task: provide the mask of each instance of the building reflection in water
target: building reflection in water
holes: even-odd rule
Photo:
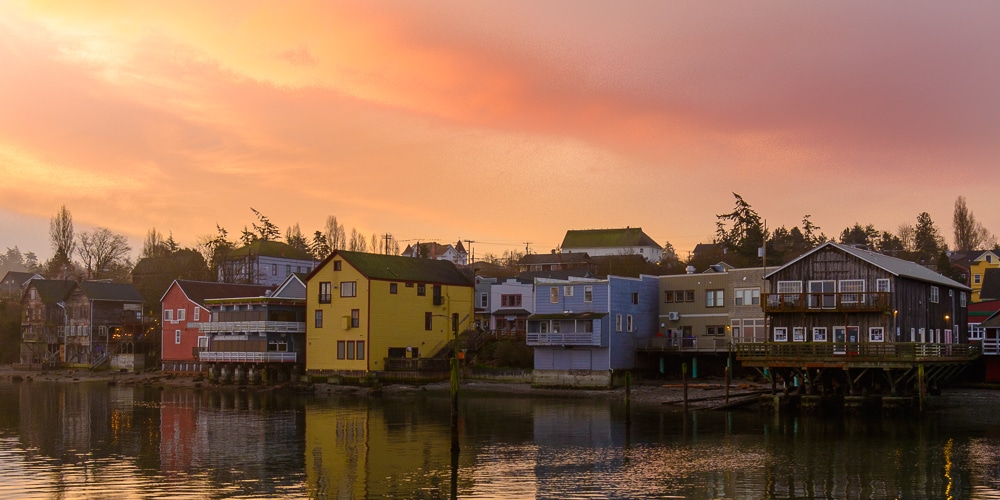
[[[623,403],[601,399],[556,399],[470,394],[460,400],[461,452],[454,463],[451,448],[449,397],[420,391],[377,398],[338,397],[306,398],[275,391],[166,389],[82,384],[31,383],[0,385],[0,497],[97,497],[106,495],[192,498],[210,491],[216,497],[405,498],[563,498],[568,497],[683,498],[1000,498],[1000,434],[995,429],[995,411],[948,410],[915,418],[827,418],[766,416],[758,413],[681,412],[657,405],[633,405],[631,424],[626,427]]]

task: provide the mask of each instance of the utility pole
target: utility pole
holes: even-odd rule
[[[384,236],[385,240],[385,244],[384,251],[385,255],[390,255],[390,244],[392,240],[393,239],[391,234],[387,233]]]
[[[469,248],[467,250],[468,256],[469,256],[467,264],[471,267],[474,262],[474,254],[472,250],[472,244],[476,242],[473,240],[464,240],[467,244]]]
[[[529,246],[532,242],[528,241],[530,242],[525,242],[525,255],[526,255],[530,254],[530,250]]]

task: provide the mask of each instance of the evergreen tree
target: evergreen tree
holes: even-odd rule
[[[764,245],[766,235],[761,218],[739,194],[733,193],[736,200],[733,212],[717,215],[716,243],[723,245],[732,259],[730,263],[739,267],[747,267],[759,264],[758,249]],[[731,227],[727,228],[727,222],[731,223]]]
[[[922,212],[918,215],[914,233],[915,256],[918,262],[926,263],[934,261],[942,251],[946,251],[947,247],[936,226],[927,212]]]

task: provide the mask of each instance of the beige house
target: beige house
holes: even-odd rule
[[[651,350],[710,352],[728,352],[734,343],[753,342],[762,342],[766,340],[765,318],[761,305],[761,298],[767,291],[767,283],[764,279],[765,268],[752,268],[736,269],[723,264],[712,266],[704,272],[660,277],[659,329],[650,346]]]

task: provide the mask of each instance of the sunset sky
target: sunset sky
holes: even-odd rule
[[[48,221],[64,204],[72,213],[78,233],[101,225],[128,236],[137,255],[145,232],[153,227],[192,247],[219,224],[234,235],[254,221],[253,206],[283,230],[296,223],[309,236],[331,215],[365,235],[391,233],[401,242],[475,240],[476,257],[511,250],[549,252],[570,229],[641,227],[659,243],[671,242],[683,259],[696,243],[712,241],[717,215],[733,209],[733,191],[742,195],[772,227],[800,225],[805,214],[830,237],[856,222],[891,231],[926,210],[951,244],[953,205],[959,194],[989,231],[1000,232],[996,165],[1000,151],[1000,2],[845,2],[483,1],[239,2],[41,1],[4,0],[0,8],[0,251],[13,246],[49,259]]]

